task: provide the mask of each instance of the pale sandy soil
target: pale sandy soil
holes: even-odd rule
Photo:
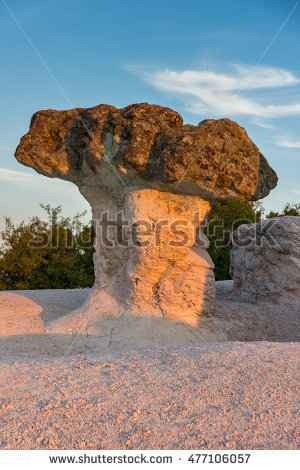
[[[1,379],[0,405],[1,419],[0,448],[13,449],[57,448],[80,449],[120,449],[157,448],[198,449],[202,448],[233,449],[295,449],[299,444],[296,423],[296,413],[299,406],[296,393],[299,365],[299,315],[296,308],[240,303],[229,300],[230,282],[217,283],[217,307],[215,320],[225,331],[229,341],[169,347],[165,346],[100,354],[95,347],[95,340],[81,342],[69,335],[45,335],[45,327],[50,321],[81,305],[87,296],[88,289],[44,291],[0,292],[0,345]]]
[[[119,352],[102,355],[75,356],[62,359],[23,361],[2,365],[2,382],[5,387],[1,394],[2,416],[1,447],[27,449],[61,448],[70,449],[172,449],[226,448],[241,449],[295,449],[299,443],[296,428],[296,414],[299,407],[296,394],[299,346],[295,343],[252,343],[228,342],[224,343],[208,343],[170,348],[160,347],[137,351]]]

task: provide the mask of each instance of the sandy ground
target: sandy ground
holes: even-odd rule
[[[300,442],[296,432],[296,414],[299,409],[296,392],[297,376],[297,355],[299,348],[296,343],[228,343],[211,343],[173,348],[159,347],[139,351],[117,352],[100,356],[79,356],[62,359],[33,361],[16,361],[2,366],[2,381],[4,389],[1,395],[2,415],[1,448],[36,449],[52,448],[79,449],[198,449],[202,448],[221,449],[295,449]]]
[[[286,305],[263,302],[259,303],[241,302],[231,299],[230,296],[233,285],[233,281],[218,281],[216,284],[216,309],[214,319],[226,334],[228,340],[237,341],[266,341],[289,342],[300,341],[300,304],[284,304]]]
[[[0,292],[0,345],[1,379],[0,405],[1,421],[0,447],[8,449],[163,449],[173,448],[180,449],[296,449],[300,438],[296,434],[296,413],[299,408],[296,392],[299,360],[299,312],[296,308],[265,304],[242,303],[230,300],[231,282],[217,283],[217,307],[214,321],[225,330],[229,342],[166,346],[101,354],[95,352],[94,342],[82,343],[69,335],[45,335],[45,328],[49,322],[80,306],[86,298],[89,289]]]

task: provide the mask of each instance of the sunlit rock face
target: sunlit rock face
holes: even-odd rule
[[[150,189],[134,190],[127,194],[122,207],[112,203],[112,199],[108,196],[100,200],[97,191],[88,190],[83,193],[93,208],[93,217],[97,233],[94,260],[96,281],[95,287],[112,292],[115,299],[135,312],[146,311],[171,319],[183,320],[196,326],[200,312],[213,313],[214,307],[214,283],[213,264],[206,250],[209,245],[208,239],[201,230],[197,231],[210,209],[209,202],[194,196],[184,196]],[[105,210],[109,221],[117,221],[110,227],[104,236],[104,223],[101,223],[101,217]],[[121,219],[118,220],[118,213],[123,215],[123,233],[121,239]]]
[[[228,119],[202,121],[198,126],[184,125],[182,117],[176,112],[169,108],[144,103],[132,105],[120,110],[104,104],[91,108],[83,109],[79,108],[67,111],[46,110],[37,112],[32,118],[29,132],[22,138],[15,154],[20,163],[32,167],[38,172],[47,176],[60,178],[71,181],[79,186],[95,186],[109,191],[119,198],[122,192],[135,187],[146,187],[174,193],[193,195],[208,199],[235,197],[235,198],[256,200],[264,197],[276,186],[277,176],[242,127]]]
[[[89,300],[79,311],[56,322],[50,331],[80,333],[101,336],[109,348],[137,345],[162,344],[175,341],[192,341],[224,339],[221,332],[216,331],[208,318],[205,326],[202,318],[214,312],[214,285],[213,264],[206,250],[209,242],[203,232],[206,217],[214,199],[238,198],[244,200],[255,200],[267,195],[277,182],[277,176],[242,127],[228,119],[202,121],[198,126],[184,125],[181,115],[168,108],[142,103],[119,109],[106,105],[67,111],[42,110],[33,116],[29,132],[22,138],[15,157],[23,164],[32,167],[41,174],[72,181],[91,205],[96,233],[94,262],[96,282]]]
[[[233,248],[231,252],[231,264],[230,273],[234,283],[233,296],[246,300],[254,301],[258,300],[276,303],[287,303],[300,306],[300,217],[294,216],[287,216],[264,220],[258,223],[240,226],[233,234]]]

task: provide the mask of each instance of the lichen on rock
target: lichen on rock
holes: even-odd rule
[[[202,121],[198,126],[184,125],[182,117],[176,112],[169,108],[141,103],[120,109],[107,105],[101,105],[85,109],[79,108],[67,111],[46,110],[37,112],[32,118],[29,132],[22,138],[15,155],[20,163],[32,167],[38,172],[51,177],[57,177],[71,181],[79,186],[92,184],[119,193],[118,183],[127,187],[141,188],[146,187],[175,193],[194,195],[207,199],[235,197],[245,200],[254,200],[264,198],[277,183],[277,176],[243,128],[229,119],[209,120]],[[110,173],[119,174],[120,178],[107,179],[108,167]]]

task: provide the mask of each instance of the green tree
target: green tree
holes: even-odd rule
[[[212,208],[207,220],[207,224],[205,228],[205,232],[210,242],[210,246],[208,251],[215,265],[215,274],[216,280],[225,280],[230,279],[229,273],[230,263],[230,251],[231,247],[230,234],[234,230],[240,225],[259,221],[263,215],[263,208],[260,202],[244,201],[236,199],[230,199],[222,201],[217,199]]]
[[[287,203],[283,209],[284,210],[280,213],[272,211],[269,212],[266,217],[269,218],[279,217],[288,216],[300,216],[300,203],[295,203],[293,204]]]
[[[64,218],[61,214],[61,206],[52,209],[49,205],[41,205],[47,214],[49,220],[45,223],[35,216],[27,224],[23,222],[17,225],[13,224],[10,218],[6,218],[5,229],[1,232],[2,244],[0,250],[0,289],[30,289],[90,287],[94,282],[93,259],[93,242],[95,234],[92,227],[81,224],[81,219],[86,213],[78,214],[72,218]]]

